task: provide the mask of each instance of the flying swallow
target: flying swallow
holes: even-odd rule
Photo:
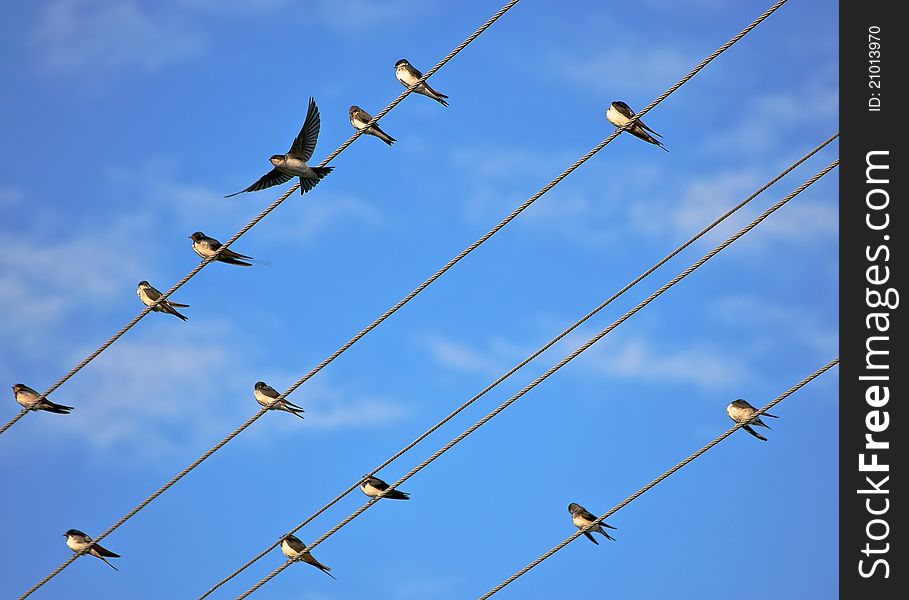
[[[306,163],[311,157],[315,149],[320,129],[320,115],[314,99],[310,97],[307,115],[303,125],[288,152],[282,155],[278,154],[270,157],[270,161],[274,168],[244,190],[224,196],[228,198],[245,192],[258,191],[287,182],[295,176],[300,178],[300,194],[310,191],[323,178],[331,172],[334,167],[310,167]]]
[[[12,386],[15,399],[22,407],[31,410],[42,410],[58,414],[69,414],[73,409],[73,407],[57,404],[43,397],[33,389],[23,384],[19,383]]]
[[[298,538],[292,534],[288,534],[282,538],[281,545],[281,549],[284,555],[291,560],[304,562],[317,568],[334,579],[337,579],[329,572],[331,568],[321,563],[312,556],[310,552],[306,551],[306,545]]]
[[[372,118],[370,114],[353,104],[349,109],[349,115],[351,124],[355,129],[359,130],[363,129]],[[383,131],[377,123],[368,128],[365,133],[377,137],[383,141],[390,147],[396,140]]]
[[[304,412],[303,408],[296,405],[285,399],[282,399],[276,402],[275,401],[280,395],[275,389],[261,381],[255,383],[254,390],[254,396],[256,400],[261,406],[276,410],[283,410],[291,413],[301,418],[304,418],[302,414]]]
[[[606,113],[606,117],[608,121],[617,127],[621,127],[627,124],[635,114],[633,110],[623,101],[613,101]],[[658,146],[664,150],[669,151],[662,142],[651,136],[648,132],[660,137],[661,135],[651,129],[639,119],[631,128],[627,130],[631,134],[647,142]]]
[[[362,481],[360,488],[366,496],[376,497],[389,488],[389,486],[385,481],[373,476],[368,476]],[[400,500],[409,500],[409,494],[392,488],[384,497],[385,498]]]
[[[160,312],[174,315],[184,321],[188,318],[177,311],[175,307],[185,308],[190,306],[189,305],[177,303],[166,299],[156,306],[154,306],[156,301],[162,296],[161,292],[152,286],[146,280],[138,283],[137,294],[139,298],[145,306],[152,307],[152,312]]]
[[[583,529],[595,521],[597,517],[576,503],[572,503],[568,505],[568,510],[572,517],[572,523],[579,529]],[[615,541],[603,528],[604,526],[611,529],[617,529],[609,525],[604,522],[600,522],[596,526],[589,530],[584,532],[584,535],[592,542],[598,546],[598,543],[591,532],[598,532],[610,540]]]
[[[195,252],[204,259],[206,259],[215,254],[222,245],[220,242],[212,238],[208,237],[202,232],[195,232],[189,238],[193,240],[192,247]],[[251,257],[234,252],[229,249],[224,249],[215,260],[224,263],[243,266],[253,266],[248,262],[244,260],[256,260]]]
[[[770,427],[763,422],[759,416],[755,417],[756,409],[746,401],[742,399],[737,399],[730,403],[726,408],[726,413],[731,419],[737,423],[748,423],[741,428],[763,442],[768,440],[757,432],[749,425],[755,425],[764,427],[770,429]],[[776,416],[765,412],[763,416],[774,418],[780,418]]]
[[[420,71],[415,68],[409,63],[407,59],[400,59],[395,64],[395,76],[401,84],[408,88],[417,82],[423,75]],[[435,90],[425,81],[417,86],[413,91],[433,99],[437,101],[444,106],[448,106],[447,96]]]
[[[70,529],[64,535],[66,538],[66,543],[69,548],[75,552],[79,552],[90,546],[88,553],[100,559],[113,569],[118,570],[114,565],[107,561],[106,557],[113,558],[119,558],[119,555],[108,550],[96,543],[92,543],[92,538],[83,532],[76,529]]]

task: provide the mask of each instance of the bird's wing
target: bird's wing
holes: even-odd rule
[[[149,300],[153,302],[157,301],[161,296],[160,291],[150,286],[145,288],[145,293]]]
[[[383,491],[387,490],[390,486],[385,482],[376,478],[371,478],[367,481],[370,485],[378,490]]]
[[[597,541],[589,531],[584,532],[584,534],[588,539],[596,545],[600,545]]]
[[[405,69],[415,78],[413,79],[418,79],[422,77],[423,73],[411,65],[405,65]]]
[[[618,112],[629,119],[633,118],[634,114],[633,110],[626,104],[613,103],[613,108]]]
[[[372,119],[372,115],[361,109],[356,113],[356,118],[364,123],[368,123]]]
[[[292,176],[282,172],[275,168],[264,175],[254,183],[245,189],[225,196],[227,198],[246,192],[257,191],[269,188],[286,182],[290,180]]]
[[[744,425],[742,428],[745,430],[750,434],[758,439],[762,441],[767,441],[767,438],[758,433],[748,425]]]
[[[289,153],[305,162],[309,160],[315,149],[320,129],[320,116],[318,108],[313,98],[310,98],[309,102],[308,111],[303,126],[294,141]]]
[[[93,544],[93,548],[102,556],[109,557],[118,558],[121,556],[97,544]]]
[[[593,521],[597,519],[597,516],[582,508],[579,512],[579,515],[586,520]]]
[[[645,130],[659,137],[662,137],[662,135],[650,128],[640,120],[636,122]]]
[[[262,394],[270,398],[276,398],[280,395],[275,389],[268,385],[264,385],[260,390]]]

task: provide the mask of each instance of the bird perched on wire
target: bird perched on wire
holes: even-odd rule
[[[331,568],[321,563],[312,556],[306,549],[306,545],[298,538],[292,534],[288,534],[282,538],[281,545],[281,550],[286,557],[293,561],[301,561],[311,565],[317,568],[334,579],[337,579],[329,572]]]
[[[571,515],[573,524],[579,529],[583,529],[595,521],[597,517],[575,502],[568,505],[568,510]],[[598,543],[591,533],[596,531],[612,541],[616,541],[603,528],[603,526],[612,529],[617,529],[605,523],[601,522],[591,529],[583,533],[591,541],[598,546]]]
[[[633,117],[635,113],[624,101],[613,101],[606,113],[606,117],[608,121],[617,127],[622,127],[628,123]],[[649,143],[656,145],[664,150],[669,152],[662,142],[650,135],[650,133],[662,138],[660,134],[651,129],[640,120],[637,120],[627,131],[633,135]]]
[[[355,104],[349,108],[349,116],[351,124],[356,130],[362,130],[373,117]],[[376,122],[365,131],[366,134],[372,135],[384,141],[387,145],[391,146],[396,140],[381,129]]]
[[[408,88],[416,83],[423,75],[422,73],[411,65],[407,59],[400,59],[395,64],[395,76],[401,84]],[[422,81],[413,91],[417,93],[426,96],[435,100],[444,106],[448,106],[447,96],[430,87],[426,81]]]
[[[218,240],[211,238],[200,232],[195,232],[189,238],[193,241],[192,246],[193,249],[201,258],[206,259],[214,255],[222,245]],[[250,262],[244,261],[255,261],[252,257],[240,254],[228,249],[224,249],[215,260],[229,264],[241,266],[253,266]]]
[[[92,538],[83,532],[76,529],[69,529],[64,535],[66,538],[66,543],[69,548],[75,552],[79,552],[90,546],[88,553],[100,559],[113,569],[118,570],[115,566],[108,562],[107,558],[119,558],[119,555],[104,548],[98,544],[92,542]]]
[[[270,157],[270,161],[274,168],[244,190],[224,196],[228,198],[245,192],[258,191],[287,182],[294,177],[299,177],[301,194],[310,191],[318,182],[332,171],[334,167],[310,167],[306,163],[311,157],[315,149],[320,129],[320,115],[314,99],[310,98],[307,114],[303,126],[293,142],[289,151],[284,155],[277,154]]]
[[[177,303],[166,299],[155,306],[155,302],[162,296],[161,292],[149,284],[149,282],[144,280],[138,283],[137,294],[142,303],[148,307],[152,307],[152,312],[160,312],[174,315],[184,321],[188,318],[177,311],[175,307],[184,308],[188,308],[189,305]]]
[[[772,429],[761,420],[760,416],[754,417],[757,409],[741,398],[730,403],[726,408],[727,415],[736,423],[746,423],[742,428],[753,436],[762,441],[767,441],[767,438],[756,432],[750,425],[761,426],[770,429]],[[774,418],[780,417],[764,412],[763,416]]]
[[[269,408],[273,410],[282,410],[293,414],[303,419],[303,415],[304,409],[296,405],[285,399],[276,400],[280,395],[275,389],[261,381],[254,383],[254,396],[256,400],[261,406]]]
[[[378,497],[390,487],[386,482],[374,476],[368,476],[363,479],[360,486],[361,491],[368,496],[373,497]],[[392,488],[383,498],[402,500],[409,500],[409,494]]]
[[[16,383],[12,388],[15,399],[23,408],[36,411],[41,410],[57,414],[70,414],[74,407],[57,404],[40,395],[37,391],[21,383]]]

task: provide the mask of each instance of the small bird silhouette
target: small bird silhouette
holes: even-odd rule
[[[12,388],[15,399],[23,408],[36,411],[41,410],[57,414],[70,414],[74,407],[57,404],[43,397],[35,390],[21,383],[16,383]]]
[[[314,99],[310,98],[307,114],[303,126],[294,141],[289,151],[284,155],[277,154],[270,157],[270,161],[274,168],[244,190],[227,195],[225,199],[242,193],[261,190],[287,182],[295,176],[300,178],[300,195],[311,190],[319,181],[330,173],[334,167],[311,167],[306,163],[311,157],[315,149],[320,129],[320,115]]]
[[[306,549],[306,545],[298,538],[292,534],[287,534],[282,540],[281,545],[281,549],[285,556],[291,560],[304,562],[317,568],[334,579],[337,579],[329,572],[331,568],[321,563],[312,556]]]
[[[299,417],[303,419],[303,408],[296,405],[285,399],[282,399],[276,402],[275,401],[280,395],[275,389],[261,381],[255,383],[254,388],[254,396],[256,400],[261,406],[269,408],[273,410],[283,410]]]
[[[395,64],[395,73],[396,77],[401,84],[408,88],[416,83],[423,75],[422,73],[411,65],[407,59],[400,59]],[[414,92],[426,96],[435,100],[444,106],[448,106],[447,96],[435,90],[424,80],[414,90]]]
[[[374,476],[369,476],[364,478],[360,486],[361,491],[368,496],[373,497],[377,497],[383,492],[391,487],[384,481]],[[401,500],[409,500],[409,494],[392,488],[383,498]]]
[[[152,312],[160,312],[174,315],[184,321],[188,318],[177,311],[175,307],[188,308],[189,305],[173,302],[167,299],[155,306],[155,303],[162,295],[160,291],[153,287],[146,281],[142,280],[138,285],[137,292],[138,297],[145,306],[152,307]]]
[[[117,567],[108,562],[106,558],[119,558],[119,555],[108,550],[96,543],[92,543],[92,538],[83,532],[76,529],[70,529],[64,535],[66,538],[66,543],[69,548],[75,552],[79,552],[90,546],[88,553],[100,559],[116,571],[118,571]]]
[[[211,238],[200,232],[195,232],[189,238],[193,241],[192,246],[193,249],[201,258],[206,259],[215,254],[222,245],[218,240]],[[246,261],[256,260],[251,257],[234,252],[228,248],[222,251],[215,260],[216,261],[239,266],[252,266],[252,264]]]
[[[355,105],[349,107],[349,114],[351,125],[358,130],[362,130],[373,117],[367,112]],[[365,131],[366,134],[372,135],[380,139],[390,146],[397,141],[381,129],[376,122]]]
[[[760,416],[754,417],[757,409],[741,398],[730,403],[726,408],[726,413],[731,419],[737,423],[746,423],[742,428],[753,436],[762,441],[767,441],[767,438],[756,432],[750,425],[760,426],[771,429],[768,425],[761,420]],[[774,418],[780,418],[775,415],[764,412],[763,416]]]
[[[628,123],[633,117],[635,113],[624,101],[613,101],[606,113],[606,117],[608,121],[617,127],[622,127]],[[661,138],[660,134],[651,129],[640,120],[638,120],[627,131],[633,135],[649,143],[656,145],[664,150],[669,152],[662,142],[651,136],[648,131]]]
[[[583,529],[595,521],[597,517],[575,502],[568,505],[568,510],[572,517],[572,522],[579,529]],[[617,529],[609,525],[604,522],[601,522],[583,534],[597,546],[598,543],[591,533],[596,531],[612,541],[616,541],[603,528],[603,526],[612,529]]]

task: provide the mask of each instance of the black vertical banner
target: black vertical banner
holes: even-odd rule
[[[909,368],[904,347],[907,328],[902,303],[909,300],[906,288],[905,236],[909,235],[909,225],[903,205],[906,171],[904,114],[908,109],[905,89],[908,24],[896,14],[905,6],[897,2],[847,0],[840,3],[840,357],[840,598],[888,599],[906,595],[906,565],[896,557],[905,557],[902,518],[906,496],[894,492],[897,487],[905,488],[907,482],[897,456],[909,453],[901,405],[905,401]]]

